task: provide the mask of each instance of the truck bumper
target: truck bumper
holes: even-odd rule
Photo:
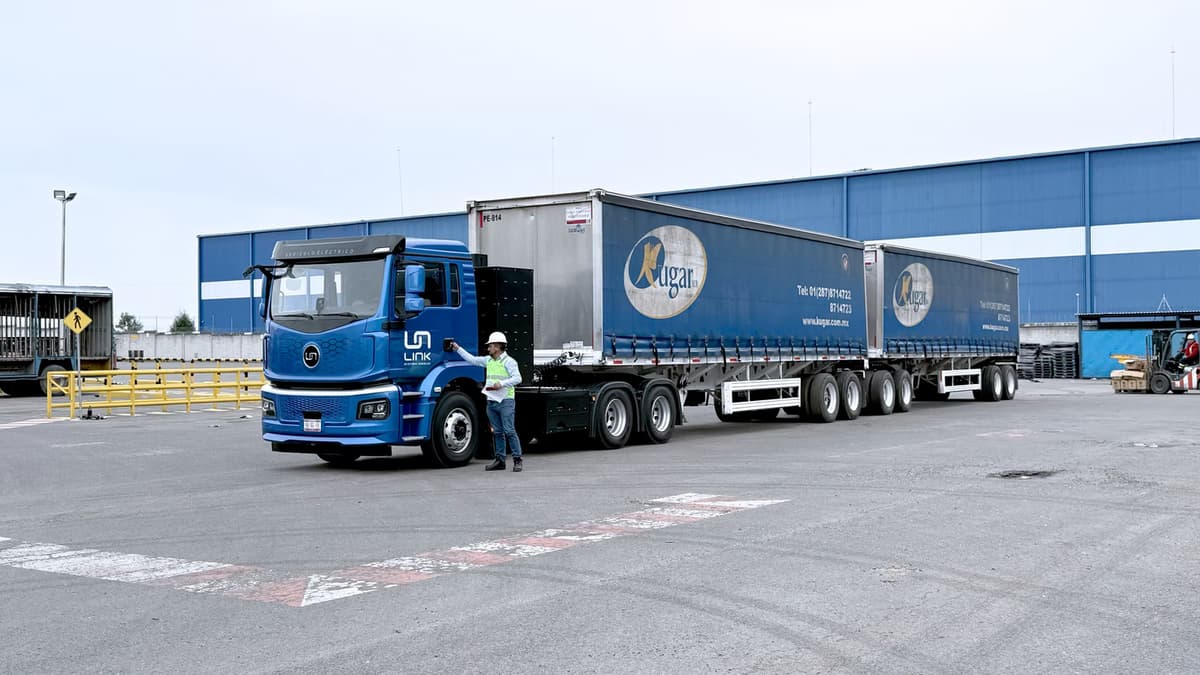
[[[395,385],[383,385],[354,390],[322,390],[281,388],[267,383],[262,389],[263,406],[274,405],[275,416],[267,415],[265,409],[262,419],[263,439],[274,444],[284,444],[283,451],[309,452],[324,452],[326,448],[341,446],[346,452],[402,444],[402,414],[400,391]],[[388,414],[384,419],[357,419],[360,405],[369,402],[387,402]]]

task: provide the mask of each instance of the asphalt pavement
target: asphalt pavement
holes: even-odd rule
[[[1114,395],[1103,381],[1024,381],[1014,401],[982,404],[960,394],[943,403],[916,402],[909,413],[822,425],[784,416],[773,422],[721,424],[709,409],[689,408],[671,443],[603,451],[528,447],[524,472],[483,472],[483,460],[453,471],[428,468],[415,449],[337,469],[307,455],[274,454],[261,441],[256,410],[110,416],[102,420],[41,421],[45,400],[0,398],[0,673],[700,673],[952,673],[1200,673],[1200,445],[1194,434],[1200,395]]]

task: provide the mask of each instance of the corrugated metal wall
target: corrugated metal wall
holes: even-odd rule
[[[1072,322],[1077,312],[1154,311],[1164,302],[1176,309],[1200,306],[1200,140],[1187,140],[884,171],[860,172],[833,178],[805,179],[648,195],[662,201],[798,226],[865,240],[886,241],[996,261],[1021,269],[1019,318],[1022,323]]]
[[[275,243],[282,240],[382,234],[402,234],[415,238],[438,238],[466,240],[466,213],[462,212],[382,220],[199,237],[199,328],[202,332],[225,333],[258,332],[263,331],[263,319],[258,315],[257,307],[261,292],[261,275],[255,273],[253,280],[242,278],[242,272],[252,264],[269,264]]]
[[[1184,140],[883,171],[856,172],[839,176],[709,188],[644,195],[666,202],[864,240],[886,241],[997,261],[1020,269],[1020,323],[1072,322],[1078,312],[1154,311],[1164,302],[1176,309],[1200,307],[1200,139]],[[236,283],[250,259],[266,263],[276,239],[387,233],[466,239],[465,214],[454,214],[200,238],[201,329],[224,332],[262,329],[250,298],[250,282]]]

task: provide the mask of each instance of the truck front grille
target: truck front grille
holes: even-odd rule
[[[303,413],[320,413],[323,421],[331,423],[344,423],[348,418],[346,410],[348,403],[340,397],[326,396],[282,396],[277,403],[279,419],[287,421],[295,421],[303,418]]]

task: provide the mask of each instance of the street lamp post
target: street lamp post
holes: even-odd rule
[[[65,243],[66,231],[66,205],[76,197],[77,193],[75,192],[68,193],[64,190],[53,190],[53,197],[62,203],[62,224],[61,247],[60,276],[60,285],[65,285],[65,257],[66,247]]]

